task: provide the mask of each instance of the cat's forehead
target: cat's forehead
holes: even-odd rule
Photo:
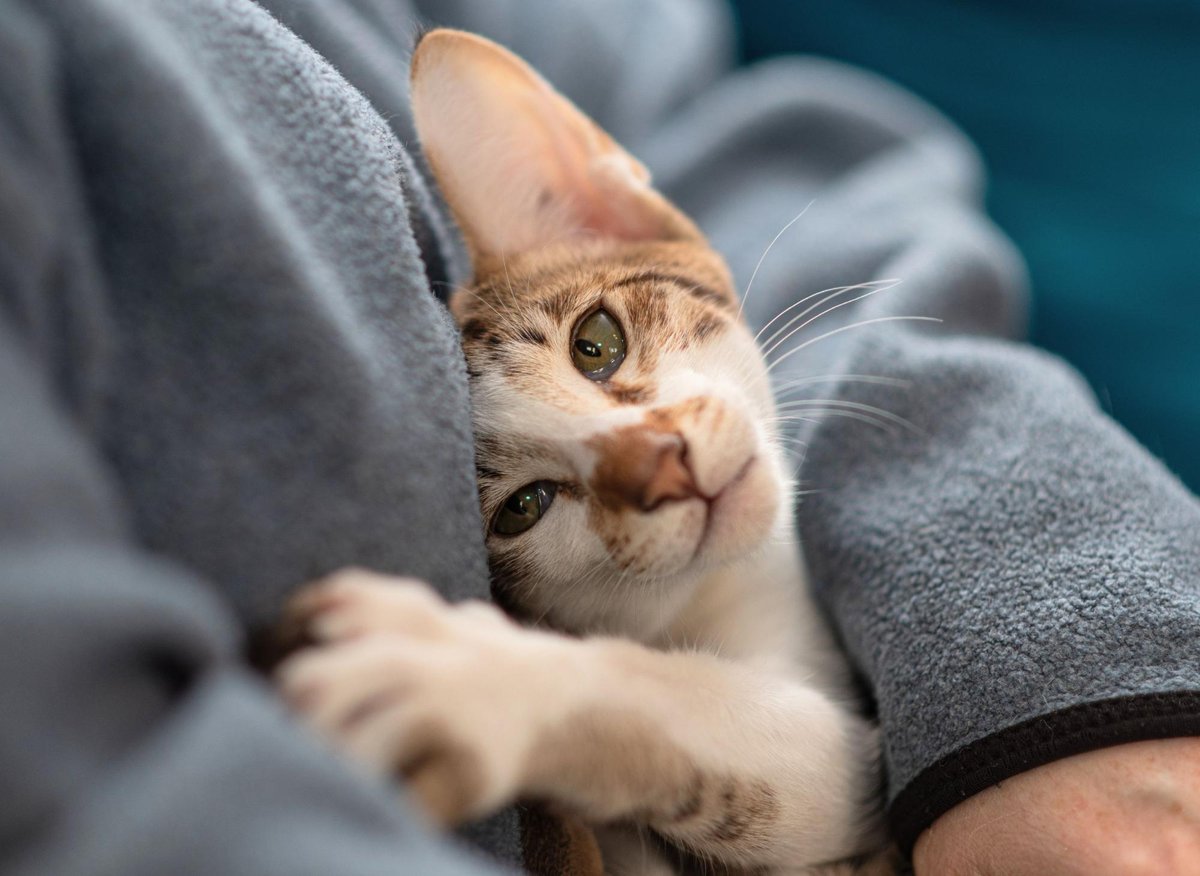
[[[673,245],[625,245],[588,249],[575,246],[570,252],[542,254],[535,259],[515,259],[484,273],[473,287],[460,293],[455,305],[471,376],[502,376],[512,389],[569,410],[607,404],[637,404],[649,401],[655,392],[654,377],[663,356],[701,346],[739,321],[739,314],[728,273],[719,257],[704,247]],[[627,344],[627,360],[610,378],[590,386],[571,366],[570,351],[573,333],[580,321],[601,308],[616,318]]]
[[[670,284],[694,298],[727,310],[736,310],[736,297],[729,272],[722,258],[708,246],[691,242],[650,242],[574,241],[517,256],[486,260],[477,267],[477,280],[469,293],[460,298],[459,322],[467,315],[487,320],[489,314],[497,318],[505,311],[529,314],[540,312],[557,321],[570,317],[588,297],[605,290],[626,295],[645,294],[647,284]]]

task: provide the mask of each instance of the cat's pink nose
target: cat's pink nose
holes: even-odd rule
[[[699,492],[687,460],[687,444],[678,433],[658,431],[640,425],[619,430],[603,439],[598,448],[600,455],[590,486],[601,503],[611,508],[630,507],[643,511],[652,511],[666,502],[699,497]]]

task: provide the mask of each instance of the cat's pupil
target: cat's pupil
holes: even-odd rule
[[[507,509],[513,513],[523,516],[528,516],[532,514],[534,509],[539,505],[538,495],[533,491],[515,493],[511,496],[506,503]]]
[[[584,355],[593,358],[599,358],[603,352],[602,346],[592,341],[582,338],[578,338],[575,342],[576,349]]]

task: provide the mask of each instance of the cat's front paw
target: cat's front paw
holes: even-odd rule
[[[517,797],[538,733],[563,699],[562,667],[571,660],[571,641],[553,635],[520,629],[492,606],[478,602],[449,605],[425,584],[351,569],[307,590],[293,606],[318,644],[295,655],[282,665],[277,675],[287,700],[321,733],[354,758],[377,769],[402,776],[429,814],[441,825],[484,815]]]

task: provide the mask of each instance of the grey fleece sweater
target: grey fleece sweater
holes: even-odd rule
[[[808,206],[761,264],[746,311],[760,325],[788,304],[825,287],[897,275],[904,284],[833,312],[798,336],[814,342],[776,367],[780,381],[854,372],[905,382],[806,384],[802,394],[851,414],[875,404],[912,426],[831,416],[803,429],[801,533],[819,590],[879,706],[896,828],[904,841],[963,796],[1038,762],[1125,739],[1200,732],[1200,511],[1194,498],[1107,419],[1063,365],[1002,339],[1020,331],[1023,289],[1020,262],[978,212],[979,171],[970,147],[929,110],[867,76],[817,61],[784,61],[730,74],[728,27],[719,7],[686,0],[571,2],[346,0],[0,1],[0,691],[0,870],[20,875],[481,873],[485,866],[422,832],[390,790],[352,771],[295,725],[238,658],[244,632],[269,621],[301,582],[348,563],[428,578],[452,598],[486,595],[487,576],[474,491],[465,381],[453,330],[434,292],[462,278],[463,255],[419,172],[405,105],[406,48],[418,21],[471,27],[512,45],[651,165],[662,188],[705,226],[744,286],[775,231]],[[486,832],[486,845],[512,859],[511,825],[502,819]],[[814,339],[851,321],[929,315],[943,324],[883,322]]]

